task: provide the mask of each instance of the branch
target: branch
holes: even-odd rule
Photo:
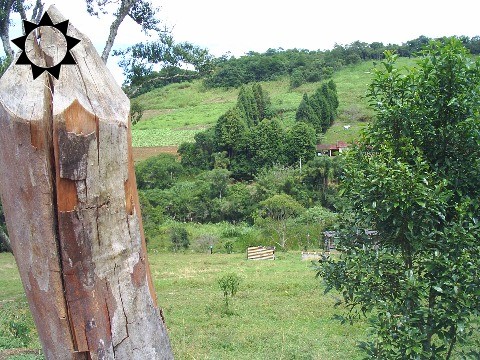
[[[106,64],[113,45],[118,32],[119,27],[125,18],[129,13],[130,9],[131,9],[135,2],[134,0],[122,0],[120,7],[117,13],[117,17],[111,25],[110,28],[110,32],[101,57],[104,63]]]
[[[44,7],[44,2],[43,4],[41,0],[36,0],[35,6],[34,6],[31,19],[32,22],[39,23],[43,13]]]

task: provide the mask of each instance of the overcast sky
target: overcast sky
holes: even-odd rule
[[[158,16],[167,27],[172,29],[174,38],[177,42],[188,41],[197,45],[208,48],[213,55],[219,56],[229,52],[233,55],[240,56],[249,51],[263,52],[270,48],[301,48],[313,50],[323,50],[332,48],[336,44],[348,44],[358,40],[370,43],[375,41],[399,44],[423,35],[430,37],[465,35],[472,37],[480,34],[480,0],[441,1],[437,0],[404,0],[400,1],[376,0],[298,0],[294,1],[276,0],[244,0],[240,1],[216,0],[153,0],[154,5],[161,7]],[[62,14],[79,30],[89,36],[100,53],[108,35],[111,18],[103,16],[99,19],[89,16],[86,11],[85,0],[45,0],[46,5],[55,4]],[[121,25],[114,48],[125,47],[147,39],[138,26],[128,19]],[[108,64],[118,82],[122,81],[121,71],[116,65],[118,59],[111,57]],[[17,25],[17,32],[22,29]]]

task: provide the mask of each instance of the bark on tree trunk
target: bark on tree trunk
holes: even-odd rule
[[[165,325],[158,307],[147,259],[133,165],[129,116],[129,100],[116,83],[89,40],[70,25],[68,35],[82,40],[71,52],[78,65],[62,65],[59,81],[45,73],[33,81],[29,66],[12,64],[0,81],[0,189],[10,239],[24,287],[47,359],[173,359]],[[45,65],[52,61],[37,45],[34,56]],[[65,21],[53,5],[48,12],[54,24]],[[45,50],[50,44],[43,36],[41,44]]]

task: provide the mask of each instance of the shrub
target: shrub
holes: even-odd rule
[[[192,247],[194,251],[205,253],[209,251],[210,247],[210,246],[214,246],[218,243],[219,239],[217,236],[209,234],[202,234],[194,239]]]
[[[226,274],[219,279],[218,282],[220,288],[223,292],[225,304],[225,314],[231,314],[229,307],[229,298],[232,298],[237,293],[240,283],[240,278],[237,274],[233,273],[228,273],[230,274]]]
[[[143,105],[136,101],[132,101],[130,110],[131,120],[132,125],[133,125],[140,121],[143,115],[145,108]]]
[[[190,245],[189,236],[187,231],[184,227],[176,226],[171,228],[170,235],[170,240],[172,244],[172,248],[175,252],[183,248],[184,249],[188,249],[189,245]]]

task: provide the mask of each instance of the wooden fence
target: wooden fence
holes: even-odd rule
[[[260,246],[256,247],[248,247],[247,252],[247,259],[250,260],[275,260],[275,247],[267,247]]]

